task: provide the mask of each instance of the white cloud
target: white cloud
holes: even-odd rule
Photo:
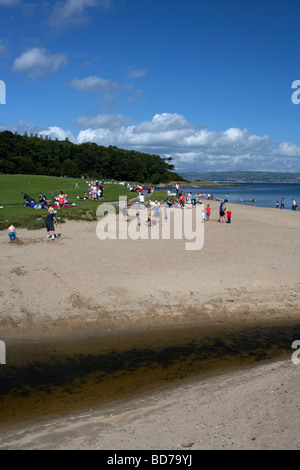
[[[195,126],[190,123],[181,115],[175,113],[173,114],[169,113],[155,114],[152,121],[146,121],[135,127],[135,133],[139,133],[161,134],[165,132],[175,131],[190,130],[188,131],[194,130],[196,126]]]
[[[300,147],[291,142],[274,142],[267,135],[259,136],[249,133],[246,129],[230,128],[222,132],[218,132],[200,128],[190,123],[183,116],[176,114],[164,113],[155,115],[151,121],[134,126],[124,126],[119,116],[114,127],[94,126],[80,131],[77,137],[77,142],[83,142],[92,141],[105,146],[115,145],[121,148],[134,149],[140,151],[173,157],[175,166],[178,171],[239,170],[293,171],[300,171]]]
[[[95,76],[91,76],[80,80],[74,78],[69,85],[79,91],[90,93],[102,92],[107,93],[113,92],[118,90],[118,86],[114,81],[107,79],[103,79],[99,77]]]
[[[70,141],[76,143],[76,139],[72,133],[72,132],[68,130],[64,130],[56,126],[52,126],[54,127],[49,127],[40,132],[39,134],[45,136],[51,137],[52,139],[65,140],[66,138]]]
[[[113,1],[114,0],[65,0],[63,1],[57,1],[50,16],[49,22],[51,26],[62,27],[69,23],[80,23],[88,21],[88,17],[84,14],[87,9],[95,8],[99,8],[106,9],[110,7]]]
[[[121,115],[115,115],[99,114],[98,116],[94,117],[82,116],[77,118],[75,122],[76,126],[82,129],[90,128],[91,129],[116,129],[121,127],[125,125],[129,122],[129,119]]]
[[[51,74],[58,72],[58,70],[65,66],[68,61],[67,56],[61,53],[57,53],[52,55],[48,54],[46,50],[37,48],[32,48],[24,53],[14,61],[13,70],[17,72],[26,74],[32,79],[45,76],[50,73]]]
[[[24,135],[26,132],[29,136],[31,135],[46,136],[53,138],[53,139],[64,140],[67,138],[72,142],[76,143],[76,139],[73,135],[70,130],[64,130],[56,126],[50,127],[43,127],[35,125],[31,125],[25,120],[21,120],[9,127],[4,126],[0,126],[0,131],[8,130],[14,133],[18,133],[20,135]]]
[[[274,150],[272,155],[279,156],[296,157],[300,157],[300,147],[295,145],[293,142],[283,142],[278,145]]]
[[[33,134],[37,134],[39,135],[41,131],[45,130],[47,128],[34,125],[29,125],[26,120],[21,120],[16,123],[10,127],[0,126],[0,131],[8,130],[14,133],[19,133],[17,134],[23,135],[26,131],[28,135]]]

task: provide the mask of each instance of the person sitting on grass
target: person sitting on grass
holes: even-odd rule
[[[65,201],[65,197],[63,191],[60,191],[59,195],[58,196],[58,202],[60,207],[62,207],[64,205]]]
[[[50,207],[48,210],[48,214],[45,220],[46,227],[47,231],[47,239],[49,239],[51,237],[53,241],[55,239],[54,230],[54,224],[57,223],[56,214],[53,207]]]

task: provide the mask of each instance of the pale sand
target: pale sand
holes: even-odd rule
[[[1,257],[1,285],[0,340],[35,339],[83,334],[96,325],[103,333],[118,330],[144,329],[169,325],[176,326],[222,322],[243,322],[292,318],[298,318],[300,309],[299,290],[300,283],[299,242],[300,212],[226,204],[233,212],[231,225],[218,223],[218,202],[210,201],[212,208],[211,220],[205,223],[205,245],[200,251],[185,251],[185,240],[112,240],[100,241],[96,236],[96,223],[67,222],[61,225],[62,236],[58,241],[45,240],[46,231],[17,230],[20,243],[10,243],[5,232],[0,233]],[[77,421],[73,429],[69,418],[58,426],[57,422],[37,429],[23,430],[35,436],[35,441],[28,441],[28,446],[36,447],[34,442],[45,448],[128,448],[175,449],[177,445],[195,442],[193,448],[217,448],[228,444],[230,436],[235,447],[298,448],[297,425],[299,430],[299,369],[291,363],[281,363],[274,366],[248,370],[240,377],[238,373],[194,383],[190,389],[177,388],[168,394],[154,394],[145,401],[129,403],[129,411],[123,409],[112,418],[92,413]],[[6,436],[14,446],[26,447],[22,432]],[[177,430],[175,425],[179,412],[182,426]],[[102,418],[104,430],[108,423],[113,423],[108,432],[102,431]],[[236,417],[229,419],[236,407]],[[64,439],[58,438],[59,428]],[[48,432],[56,426],[56,433]],[[5,442],[5,436],[1,435],[1,442]],[[90,429],[85,436],[84,429]]]

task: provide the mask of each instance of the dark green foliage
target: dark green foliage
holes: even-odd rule
[[[62,141],[54,140],[40,136],[14,134],[9,131],[0,132],[0,172],[6,174],[26,174],[56,176],[65,175],[76,178],[83,176],[88,177],[95,177],[143,183],[157,184],[184,180],[178,174],[173,172],[174,166],[170,164],[171,158],[164,159],[157,155],[152,155],[132,150],[126,150],[113,146],[105,147],[92,143],[74,144],[66,140]]]

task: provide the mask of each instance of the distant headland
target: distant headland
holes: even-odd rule
[[[184,179],[194,183],[201,182],[201,186],[205,180],[207,186],[208,182],[218,184],[232,184],[255,183],[300,183],[300,173],[286,173],[255,171],[225,171],[223,172],[178,172]]]

